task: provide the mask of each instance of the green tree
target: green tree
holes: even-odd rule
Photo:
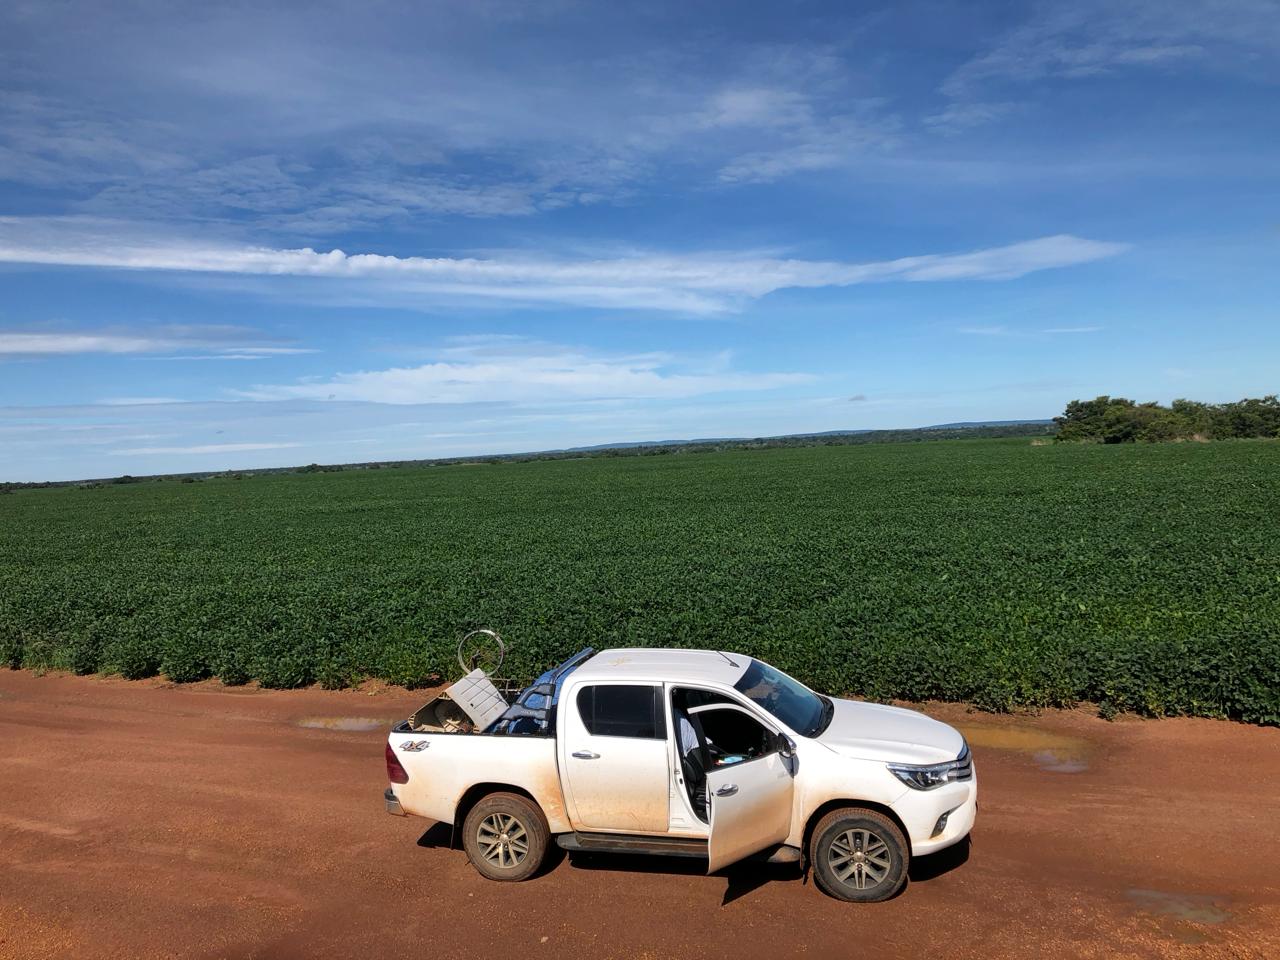
[[[1213,428],[1215,437],[1230,437],[1239,438],[1280,436],[1280,402],[1275,395],[1269,395],[1260,399],[1248,398],[1232,403],[1220,405],[1214,409]]]
[[[1101,395],[1092,400],[1073,400],[1068,403],[1063,415],[1053,419],[1059,428],[1058,439],[1066,441],[1101,441],[1104,434],[1104,418],[1111,404],[1131,405],[1133,401]]]
[[[1179,398],[1167,408],[1155,402],[1139,403],[1126,398],[1103,395],[1089,401],[1075,400],[1068,403],[1063,415],[1055,418],[1058,429],[1057,439],[1063,441],[1099,442],[1108,444],[1132,442],[1164,442],[1187,439],[1280,438],[1280,400],[1274,395],[1215,405]]]

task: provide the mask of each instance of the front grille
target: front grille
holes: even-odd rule
[[[951,779],[955,781],[962,781],[972,779],[973,773],[972,759],[967,742],[956,760],[953,775]]]

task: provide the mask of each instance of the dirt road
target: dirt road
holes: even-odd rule
[[[429,822],[384,815],[384,727],[426,698],[400,690],[275,692],[0,671],[0,957],[521,957],[958,957],[1280,957],[1280,731],[1202,720],[1103,722],[1080,710],[1027,718],[994,717],[943,704],[928,711],[963,728],[973,746],[981,781],[981,811],[968,858],[944,855],[917,860],[907,892],[885,905],[856,906],[830,901],[788,867],[742,866],[708,878],[690,861],[574,855],[529,884],[506,885],[484,882]]]

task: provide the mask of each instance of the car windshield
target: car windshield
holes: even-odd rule
[[[751,664],[735,685],[735,689],[766,710],[792,730],[806,737],[816,736],[825,729],[830,719],[831,701],[811,691],[803,685],[772,667],[757,660],[752,660]]]

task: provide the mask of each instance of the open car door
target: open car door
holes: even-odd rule
[[[708,849],[708,874],[785,840],[791,831],[793,795],[793,778],[789,762],[777,750],[764,756],[732,765],[715,768],[707,773],[710,835]]]

